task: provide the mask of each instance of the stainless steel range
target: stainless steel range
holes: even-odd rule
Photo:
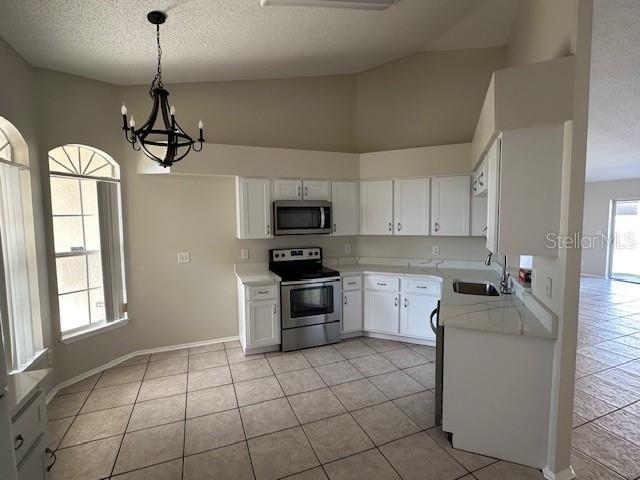
[[[281,334],[282,350],[287,351],[340,342],[340,337],[342,288],[339,272],[322,266],[322,250],[319,246],[305,248],[283,249],[270,250],[269,270],[281,277]]]

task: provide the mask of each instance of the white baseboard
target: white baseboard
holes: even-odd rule
[[[48,392],[46,400],[47,404],[52,400],[59,391],[67,387],[92,376],[105,370],[112,368],[125,361],[136,356],[195,347],[238,340],[238,336],[233,336],[211,340],[201,341],[181,344],[140,350],[135,351],[117,358],[97,367],[75,376],[56,385]]]
[[[435,340],[427,340],[410,337],[395,335],[379,333],[375,332],[363,331],[362,336],[395,341],[420,345],[436,347],[436,344]]]
[[[575,473],[571,466],[564,470],[559,472],[554,472],[550,470],[549,466],[545,466],[542,472],[544,477],[548,480],[572,480],[576,479]]]

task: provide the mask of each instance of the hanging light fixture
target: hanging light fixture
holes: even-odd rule
[[[161,69],[161,61],[162,51],[160,43],[160,25],[166,22],[167,15],[162,11],[152,11],[147,16],[148,21],[156,26],[157,52],[157,72],[150,86],[149,94],[153,101],[152,110],[147,120],[138,130],[132,115],[128,120],[126,105],[122,105],[121,111],[123,123],[122,129],[126,139],[136,151],[142,150],[147,157],[165,167],[169,167],[174,163],[184,158],[192,149],[197,152],[202,150],[204,140],[203,133],[203,121],[199,120],[199,138],[195,141],[181,128],[175,118],[175,107],[168,102],[169,93],[164,87]]]

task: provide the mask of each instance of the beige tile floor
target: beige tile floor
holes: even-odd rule
[[[287,353],[277,353],[244,357],[237,341],[138,357],[61,391],[49,405],[49,432],[58,460],[54,468],[54,479],[174,480],[227,479],[369,479],[482,480],[543,479],[540,471],[453,449],[434,421],[434,352],[433,348],[359,337],[332,346]],[[636,479],[640,474],[640,312],[640,286],[583,280],[576,397],[573,463],[580,479]]]

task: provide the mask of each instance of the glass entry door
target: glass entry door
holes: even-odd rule
[[[613,202],[611,216],[611,235],[609,241],[608,257],[609,261],[609,275],[611,279],[640,283],[640,199],[634,200],[617,200]]]

